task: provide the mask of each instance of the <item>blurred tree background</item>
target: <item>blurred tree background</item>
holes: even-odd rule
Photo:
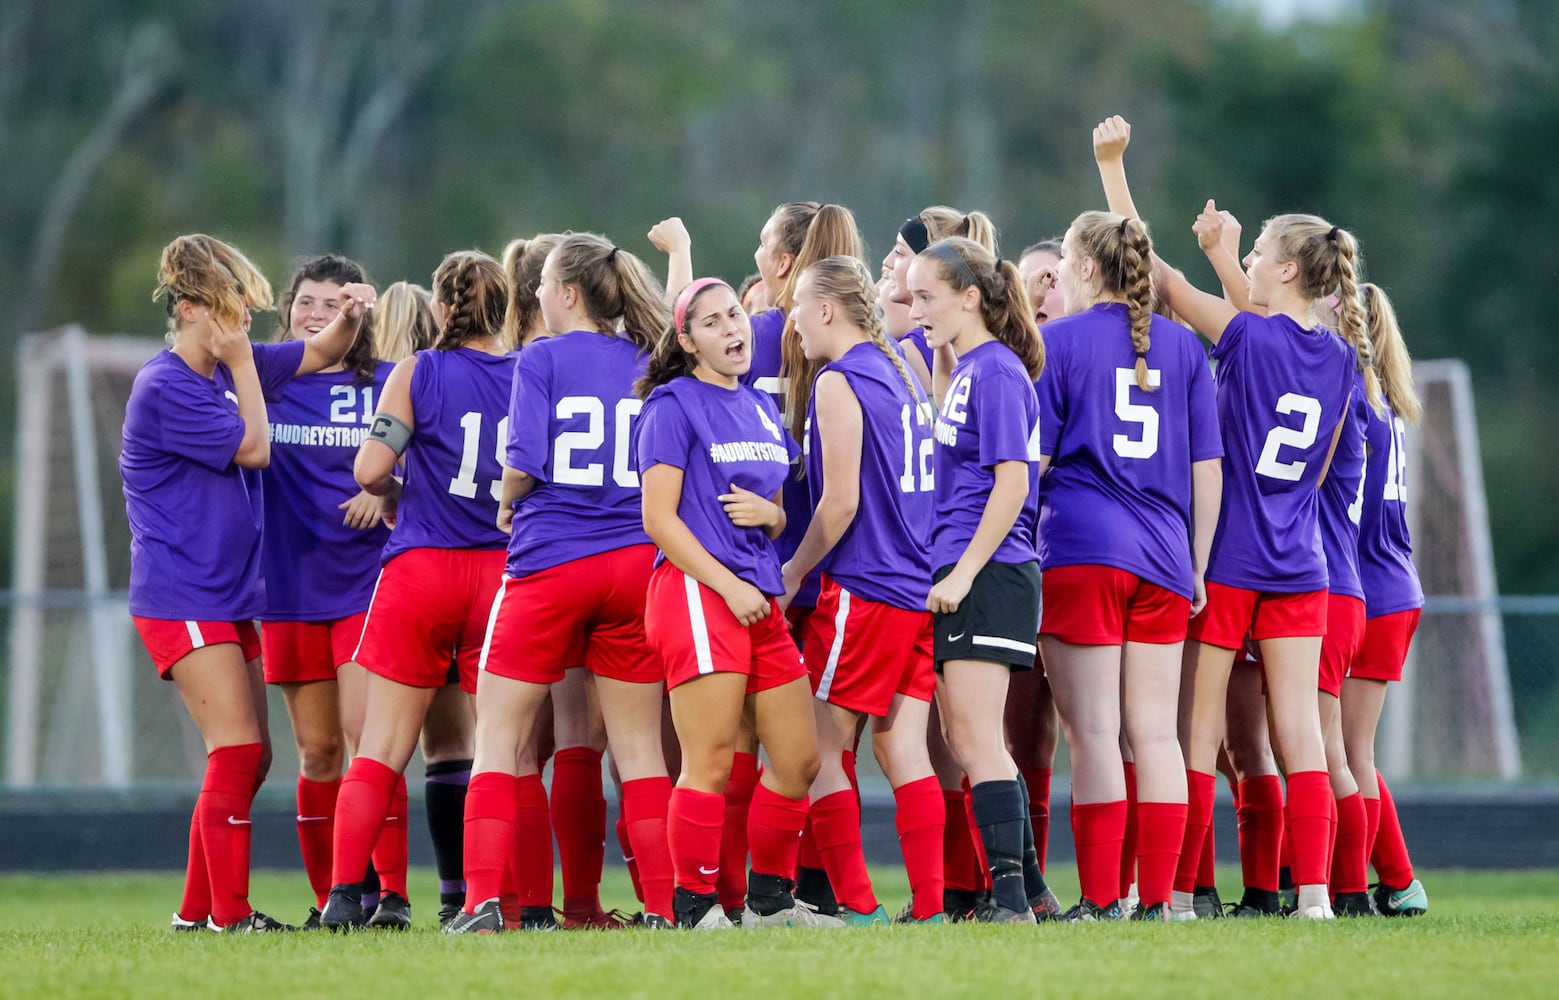
[[[71,0],[6,0],[0,7],[0,287],[0,353],[27,331],[78,321],[91,331],[161,335],[164,312],[150,300],[159,248],[178,232],[211,231],[246,249],[278,284],[300,256],[335,250],[363,260],[378,281],[426,278],[445,251],[475,246],[496,254],[511,237],[567,228],[604,232],[660,267],[643,233],[665,215],[682,215],[693,235],[697,271],[741,278],[769,209],[780,200],[817,199],[851,206],[877,260],[904,217],[933,202],[987,210],[999,223],[1008,256],[1101,202],[1088,136],[1098,119],[1118,111],[1137,125],[1127,165],[1163,255],[1211,285],[1189,225],[1208,196],[1242,217],[1249,240],[1263,218],[1284,210],[1314,211],[1356,232],[1365,246],[1369,276],[1392,292],[1417,357],[1464,356],[1473,367],[1501,587],[1507,592],[1559,592],[1559,519],[1541,513],[1559,492],[1559,464],[1544,450],[1548,388],[1559,354],[1545,311],[1559,282],[1559,27],[1547,0],[1341,0],[1326,19],[1273,21],[1232,0],[1053,0],[864,0],[850,4],[755,3],[738,0],[573,0],[565,5],[454,0]],[[9,522],[15,387],[0,379],[0,511]],[[10,523],[0,525],[0,556],[9,568]]]

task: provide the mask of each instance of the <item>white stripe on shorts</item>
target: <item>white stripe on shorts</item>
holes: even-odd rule
[[[352,656],[352,662],[360,663],[359,654],[363,640],[367,633],[375,599],[383,576],[382,568],[376,579],[370,598],[369,608],[365,614],[363,624],[358,643],[354,648]]]
[[[200,630],[198,621],[192,620],[186,620],[185,623],[190,640],[192,645],[192,649],[199,649],[206,646],[206,642]]]
[[[503,599],[505,595],[510,578],[506,575],[502,577],[491,608],[485,632],[477,668],[478,672],[486,672],[491,644]]]
[[[1004,649],[1008,649],[1033,655],[1037,653],[1037,648],[1035,644],[1000,637],[980,635],[974,635],[970,642],[976,646],[984,646]]]
[[[714,672],[709,635],[701,597],[699,581],[684,571],[683,576],[698,670],[699,674],[709,674]]]
[[[827,701],[843,647],[846,623],[850,607],[851,596],[849,592],[840,587],[839,607],[834,619],[835,634],[815,697],[820,700]]]

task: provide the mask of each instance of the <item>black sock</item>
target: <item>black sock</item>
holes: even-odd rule
[[[1024,810],[1022,868],[1027,900],[1035,901],[1047,891],[1048,887],[1039,864],[1033,826],[1030,796],[1025,782],[1020,778],[1017,783],[1022,796],[1022,805]]]
[[[426,767],[425,806],[440,884],[440,902],[444,905],[463,905],[465,901],[465,884],[463,878],[463,846],[465,799],[473,762],[470,758],[437,762]]]
[[[840,908],[825,870],[817,868],[798,867],[796,897],[805,901],[822,913],[836,916]]]
[[[981,782],[972,788],[973,811],[986,851],[992,884],[992,896],[997,904],[1016,913],[1028,909],[1023,870],[1023,827],[1029,820],[1019,780]]]
[[[753,911],[761,916],[765,916],[794,907],[793,883],[783,877],[750,871],[748,878],[747,904]]]
[[[380,899],[381,887],[377,872],[370,860],[362,882],[362,892],[360,901],[363,909],[371,911],[376,908]]]

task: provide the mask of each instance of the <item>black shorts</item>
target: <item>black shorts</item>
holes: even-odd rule
[[[1019,564],[989,562],[977,575],[968,594],[954,613],[934,615],[934,656],[937,672],[947,660],[976,660],[1008,664],[1014,671],[1033,669],[1036,656],[1036,637],[1039,622],[1038,611],[1041,592],[1039,562],[1032,561]],[[933,582],[941,581],[954,567],[948,564],[934,572]]]

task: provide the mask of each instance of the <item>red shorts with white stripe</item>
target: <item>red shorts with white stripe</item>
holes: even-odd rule
[[[1348,671],[1348,676],[1383,681],[1396,682],[1401,680],[1406,657],[1421,616],[1421,609],[1410,609],[1403,611],[1367,619],[1364,624],[1364,636],[1361,646]]]
[[[317,622],[273,621],[262,622],[260,627],[265,682],[270,684],[315,682],[335,679],[337,667],[350,661],[361,637],[366,611],[339,620]]]
[[[1296,593],[1259,592],[1206,581],[1207,603],[1202,612],[1190,620],[1186,638],[1226,649],[1240,650],[1247,636],[1257,640],[1290,637],[1325,636],[1328,590]]]
[[[1070,644],[1116,646],[1128,641],[1153,644],[1172,644],[1184,641],[1190,617],[1190,600],[1122,569],[1100,565],[1073,565],[1046,569],[1042,576],[1042,608],[1040,632]]]
[[[1321,646],[1318,689],[1335,697],[1339,696],[1342,682],[1350,664],[1355,661],[1365,639],[1365,606],[1361,599],[1339,594],[1329,594],[1327,614],[1327,630]]]
[[[575,560],[519,578],[505,577],[493,610],[480,661],[480,670],[529,683],[551,684],[563,679],[566,670],[582,663],[596,675],[634,683],[658,683],[664,680],[660,662],[644,637],[644,618],[646,594],[656,550],[653,544],[640,544]]]
[[[369,671],[405,685],[427,688],[444,686],[453,658],[462,690],[474,694],[478,661],[507,555],[504,550],[414,548],[393,557],[381,570],[365,621],[361,641],[352,658]]]
[[[863,714],[880,717],[887,715],[896,694],[929,703],[935,691],[932,615],[926,611],[911,611],[858,597],[824,574],[815,613],[810,616],[803,655],[816,698]]]
[[[659,655],[668,689],[709,673],[728,672],[748,675],[747,693],[753,693],[773,688],[807,676],[801,657],[776,600],[770,597],[770,613],[749,627],[739,623],[721,596],[666,561],[651,576],[645,610],[645,632],[650,645]]]
[[[235,622],[155,619],[132,616],[133,621],[162,679],[171,680],[171,669],[182,658],[197,649],[224,643],[238,643],[244,662],[260,658],[262,654],[260,637],[252,621],[244,620]]]

